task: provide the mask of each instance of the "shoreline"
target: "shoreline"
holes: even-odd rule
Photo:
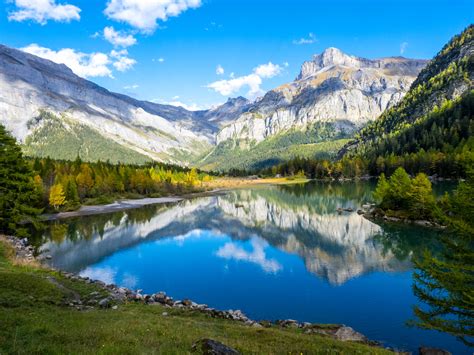
[[[306,183],[311,179],[296,179],[292,180],[282,179],[254,179],[231,178],[221,180],[221,184],[212,184],[216,186],[209,186],[214,188],[210,190],[197,192],[176,196],[169,196],[153,198],[147,197],[132,199],[125,199],[117,200],[111,204],[97,205],[82,205],[78,210],[72,211],[60,212],[55,214],[51,213],[43,214],[40,217],[43,222],[60,220],[70,218],[87,216],[110,213],[138,208],[151,205],[164,204],[174,204],[186,200],[202,197],[206,197],[223,195],[234,189],[268,186],[289,185],[293,184]]]
[[[153,198],[124,199],[115,201],[114,203],[102,205],[83,205],[76,211],[61,212],[54,214],[44,214],[40,216],[42,221],[52,221],[76,217],[88,216],[102,214],[110,213],[132,209],[140,208],[145,206],[161,204],[174,204],[186,200],[200,197],[217,196],[227,193],[227,189],[216,189],[214,190],[187,194],[180,196],[172,196]]]
[[[248,317],[240,310],[221,310],[210,307],[206,304],[199,304],[189,299],[175,300],[162,291],[151,294],[146,294],[141,291],[106,283],[54,268],[45,264],[43,259],[35,257],[33,247],[29,245],[27,239],[19,239],[12,236],[0,235],[0,242],[6,243],[13,249],[14,253],[10,258],[22,265],[27,265],[48,271],[57,273],[62,277],[71,281],[92,285],[105,292],[105,295],[94,292],[98,296],[84,303],[80,299],[64,305],[78,311],[87,311],[93,309],[110,309],[115,310],[129,303],[136,303],[148,306],[160,305],[165,308],[187,310],[204,314],[212,318],[223,319],[239,323],[252,328],[269,328],[273,327],[301,329],[307,335],[318,335],[331,338],[338,341],[359,343],[372,347],[392,351],[392,349],[383,346],[380,342],[368,339],[365,335],[344,324],[327,324],[302,322],[292,319],[280,319],[272,321],[262,320],[255,320]],[[53,277],[49,277],[56,284],[61,285],[60,281]],[[168,312],[164,312],[162,316],[167,316]]]

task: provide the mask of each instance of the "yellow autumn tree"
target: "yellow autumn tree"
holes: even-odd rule
[[[192,168],[186,175],[185,182],[190,186],[191,186],[195,185],[198,180],[198,175],[197,170],[196,168]]]
[[[63,187],[60,183],[53,185],[50,190],[49,199],[49,204],[56,209],[61,206],[64,205],[66,200]]]

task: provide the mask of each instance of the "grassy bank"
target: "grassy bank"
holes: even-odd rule
[[[238,188],[242,188],[255,186],[262,185],[281,185],[296,184],[305,183],[311,180],[304,178],[292,177],[288,178],[284,177],[278,178],[260,178],[252,179],[248,178],[230,177],[220,177],[212,180],[203,184],[204,188],[211,190],[221,188],[225,189]]]
[[[299,329],[285,329],[274,326],[267,328],[254,328],[238,322],[214,318],[196,311],[166,308],[160,305],[146,305],[134,303],[122,304],[116,309],[102,309],[78,310],[67,305],[79,298],[85,302],[92,292],[106,292],[100,287],[62,277],[59,273],[42,269],[35,264],[15,263],[12,258],[13,252],[9,245],[0,241],[0,353],[4,354],[59,353],[189,353],[194,342],[202,338],[213,338],[244,353],[313,353],[367,353],[378,354],[389,353],[385,350],[354,343],[345,343],[315,334],[305,334]]]

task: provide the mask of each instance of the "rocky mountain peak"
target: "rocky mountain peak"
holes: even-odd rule
[[[304,62],[301,68],[301,71],[296,80],[302,80],[320,73],[334,68],[351,69],[365,69],[388,70],[393,74],[416,76],[419,72],[426,64],[427,60],[417,60],[400,57],[390,57],[375,59],[370,59],[349,55],[334,47],[326,48],[321,54],[314,55],[312,60]]]
[[[248,104],[249,102],[249,100],[242,96],[237,96],[239,97],[232,98],[228,98],[227,103],[226,101],[225,105],[239,105]]]
[[[334,65],[352,65],[356,63],[356,58],[348,55],[343,52],[337,48],[333,47],[329,47],[323,51],[320,55],[316,55],[313,57],[313,61],[319,64],[321,68],[322,68]]]
[[[334,66],[360,67],[360,62],[359,58],[349,55],[341,51],[339,48],[329,47],[319,54],[314,55],[311,61],[307,61],[303,63],[300,73],[296,80],[300,80],[315,74],[321,70],[327,68]]]

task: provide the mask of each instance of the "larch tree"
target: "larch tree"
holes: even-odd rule
[[[65,204],[66,200],[63,187],[60,183],[53,185],[50,190],[49,199],[49,201],[50,205],[56,209]]]

